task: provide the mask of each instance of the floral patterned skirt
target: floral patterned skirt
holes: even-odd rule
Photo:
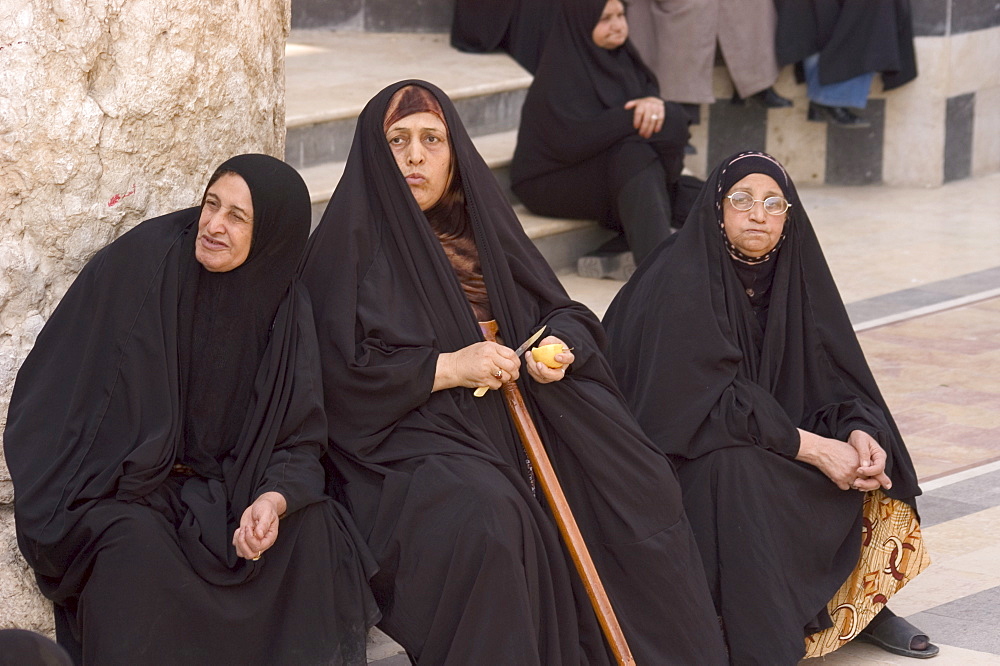
[[[834,626],[805,638],[806,650],[805,658],[819,657],[833,652],[857,636],[886,604],[893,595],[930,564],[930,557],[924,545],[919,524],[912,508],[904,502],[887,497],[880,489],[866,494],[864,506],[862,549],[858,565],[826,606]]]

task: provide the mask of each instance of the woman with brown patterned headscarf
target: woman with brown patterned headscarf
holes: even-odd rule
[[[322,356],[332,464],[344,481],[347,501],[381,567],[372,584],[385,617],[380,626],[422,664],[557,664],[608,663],[609,655],[596,620],[551,515],[536,491],[533,473],[499,390],[476,398],[474,391],[517,379],[638,664],[725,663],[718,626],[669,462],[644,437],[622,402],[602,355],[603,340],[598,320],[584,306],[571,301],[521,226],[497,181],[475,149],[448,97],[429,83],[405,80],[381,91],[362,112],[347,168],[308,249],[303,276],[313,299]],[[541,327],[549,334],[539,342],[573,347],[557,355],[560,369],[516,357],[511,349]],[[494,319],[504,344],[484,340],[478,322]]]

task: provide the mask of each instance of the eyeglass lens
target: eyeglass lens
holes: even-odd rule
[[[749,193],[741,192],[734,192],[729,198],[734,208],[741,211],[749,211],[757,201]],[[766,212],[775,215],[783,213],[788,207],[787,201],[783,197],[775,196],[765,198],[762,203]]]

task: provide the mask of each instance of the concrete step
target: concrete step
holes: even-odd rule
[[[346,159],[352,142],[357,118],[367,101],[388,84],[408,78],[424,79],[442,88],[453,101],[470,135],[475,137],[517,129],[521,106],[532,77],[505,54],[471,55],[451,49],[446,34],[382,34],[312,30],[292,30],[286,49],[286,160],[297,168]]]
[[[406,666],[411,664],[405,654],[405,650],[388,636],[374,626],[368,633],[367,640],[367,660],[369,664],[380,666]]]

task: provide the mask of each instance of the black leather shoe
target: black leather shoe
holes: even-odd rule
[[[862,117],[856,114],[847,107],[826,106],[810,101],[807,117],[809,121],[818,122],[826,122],[843,128],[852,129],[870,128],[870,122]]]
[[[792,101],[779,95],[772,87],[769,87],[745,99],[739,97],[738,93],[734,92],[731,103],[735,105],[745,105],[746,101],[751,101],[765,108],[785,108],[793,106]]]

